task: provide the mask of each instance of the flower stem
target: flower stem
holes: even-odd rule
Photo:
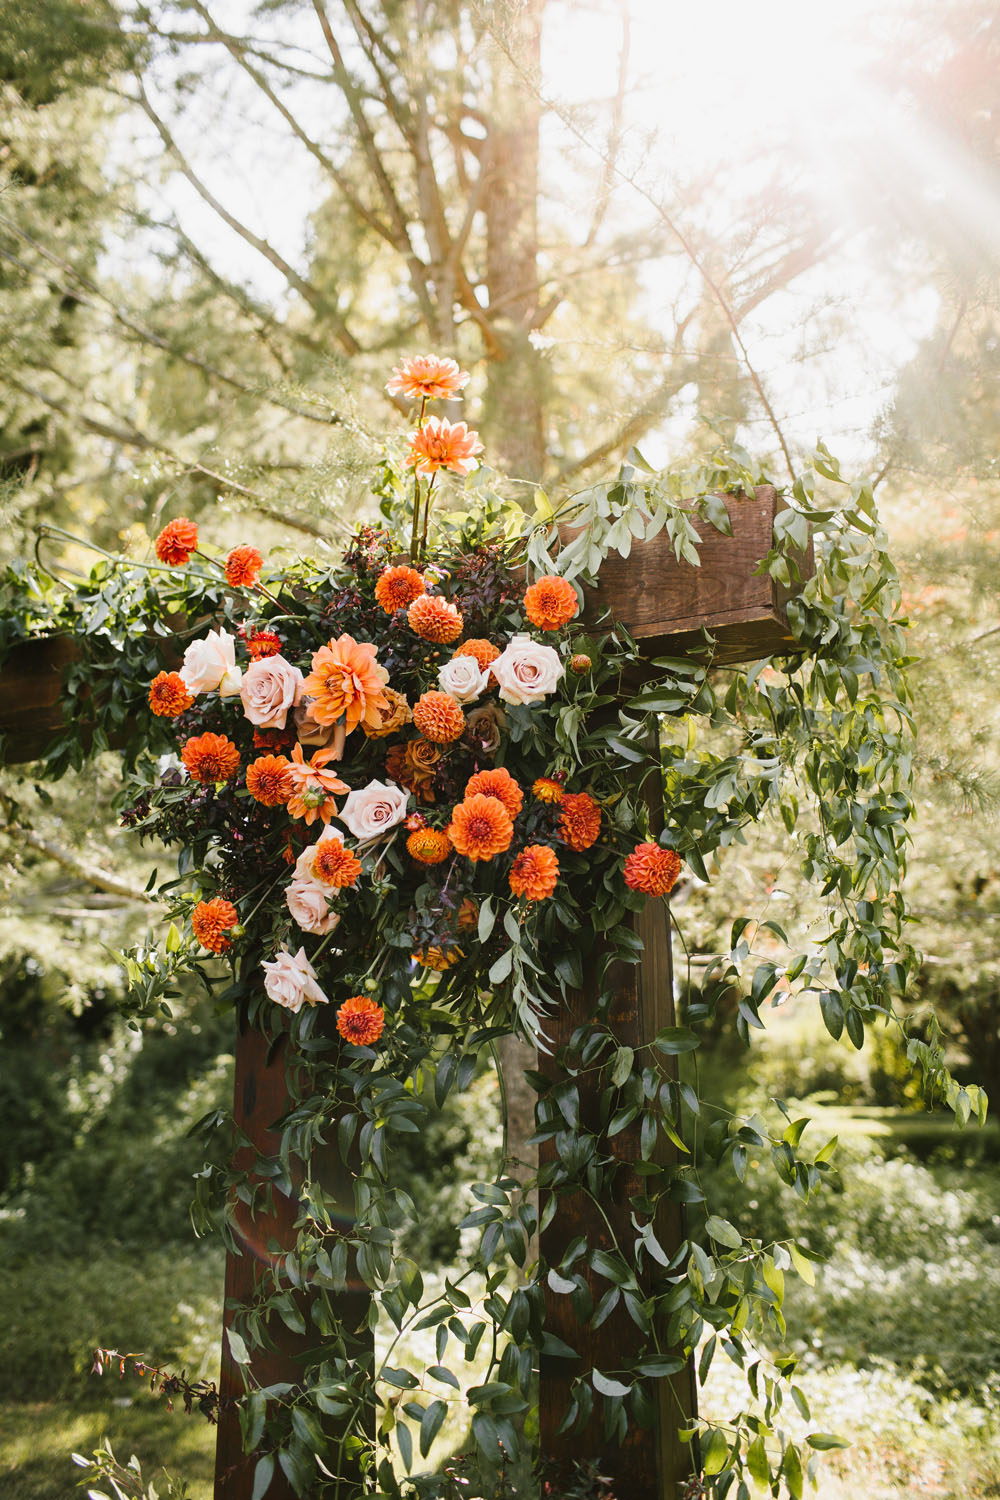
[[[422,564],[426,558],[426,548],[429,525],[429,517],[431,505],[431,499],[437,472],[436,470],[431,476],[426,493],[423,528],[420,541],[419,556]]]
[[[411,532],[410,559],[411,563],[416,563],[418,554],[419,544],[420,486],[418,469],[414,467],[414,487],[413,516]],[[425,394],[422,398],[417,426],[418,432],[422,427],[428,398]]]

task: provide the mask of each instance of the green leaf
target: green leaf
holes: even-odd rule
[[[691,1029],[686,1027],[675,1026],[664,1028],[655,1036],[655,1044],[659,1050],[668,1055],[676,1055],[696,1049],[700,1043],[700,1039]]]
[[[595,1368],[592,1373],[593,1387],[602,1395],[613,1398],[622,1398],[628,1395],[630,1387],[617,1380],[604,1375]]]
[[[273,1453],[267,1453],[257,1460],[254,1470],[254,1475],[251,1496],[251,1500],[263,1500],[271,1484],[275,1467],[275,1457]]]
[[[426,1409],[421,1419],[419,1443],[421,1456],[425,1458],[447,1415],[447,1404],[439,1399],[435,1399]]]
[[[844,1008],[839,994],[832,991],[823,991],[820,995],[820,1004],[822,1017],[827,1030],[835,1040],[839,1040],[844,1028]]]
[[[845,1449],[851,1447],[852,1443],[848,1440],[833,1434],[818,1432],[808,1434],[806,1440],[811,1447],[819,1451],[826,1451],[836,1449]]]
[[[232,1328],[226,1328],[226,1336],[231,1354],[235,1362],[241,1365],[249,1365],[251,1357],[246,1345],[241,1335]]]
[[[770,1466],[763,1437],[758,1435],[748,1447],[746,1455],[746,1464],[751,1477],[758,1486],[763,1488],[770,1484]]]
[[[168,954],[176,952],[182,947],[182,940],[181,935],[175,923],[171,922],[166,935],[165,942],[165,950]]]
[[[810,1286],[815,1286],[815,1272],[812,1264],[801,1252],[794,1242],[789,1242],[787,1247],[793,1264],[800,1277]]]
[[[492,904],[492,898],[487,895],[480,908],[478,920],[478,937],[481,944],[487,941],[493,930],[495,919]]]
[[[702,1445],[702,1467],[705,1475],[714,1475],[720,1473],[725,1466],[729,1456],[729,1446],[724,1433],[719,1429],[713,1429],[707,1443]]]
[[[617,1050],[611,1075],[611,1082],[616,1087],[621,1087],[631,1075],[634,1059],[634,1050],[627,1045]]]
[[[732,1249],[741,1249],[744,1242],[739,1231],[728,1221],[716,1215],[710,1215],[706,1222],[706,1231],[712,1239]]]

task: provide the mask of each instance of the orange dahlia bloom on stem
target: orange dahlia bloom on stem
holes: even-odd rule
[[[445,418],[429,417],[423,426],[410,436],[410,449],[405,461],[407,466],[414,467],[418,475],[432,475],[442,468],[464,477],[478,467],[476,455],[484,451],[477,432],[470,430],[464,422],[451,423]]]
[[[287,804],[287,809],[291,817],[303,819],[309,826],[319,817],[326,825],[337,812],[334,794],[347,793],[350,789],[334,772],[324,769],[335,753],[332,748],[317,751],[309,762],[305,762],[301,745],[295,744],[286,773],[292,781],[292,794]]]
[[[485,671],[501,654],[499,648],[489,641],[484,639],[469,639],[456,648],[453,655],[458,656],[468,655],[475,659],[481,671]]]
[[[288,775],[289,760],[284,755],[266,755],[258,758],[247,767],[246,778],[247,789],[255,800],[265,806],[275,806],[285,804],[294,791],[293,779]]]
[[[461,634],[464,622],[457,606],[436,595],[423,594],[410,605],[407,615],[409,626],[421,638],[437,644],[448,644],[456,640]]]
[[[225,566],[225,576],[231,587],[250,587],[257,582],[263,563],[263,557],[257,549],[247,544],[234,548],[228,555]]]
[[[154,544],[156,555],[159,561],[170,566],[185,566],[198,544],[198,529],[195,523],[185,518],[177,518],[166,525],[158,535]]]
[[[238,914],[234,905],[221,897],[216,897],[206,902],[200,902],[192,909],[191,922],[193,931],[201,946],[212,952],[220,953],[225,951],[232,945],[228,934],[238,923]]]
[[[447,833],[457,851],[473,860],[487,860],[509,848],[513,835],[513,822],[503,804],[497,797],[476,794],[454,807]]]
[[[428,865],[436,865],[446,860],[451,853],[453,846],[447,834],[443,831],[428,827],[424,827],[411,832],[406,842],[407,851],[417,862]]]
[[[470,380],[469,372],[462,371],[455,360],[431,355],[423,355],[404,360],[399,367],[394,367],[391,377],[385,388],[390,395],[400,394],[411,399],[460,399],[459,393]]]
[[[377,729],[381,721],[381,712],[390,706],[383,690],[388,680],[388,671],[376,661],[376,645],[369,643],[358,643],[351,635],[344,634],[316,652],[312,659],[312,672],[303,682],[302,695],[312,699],[311,713],[318,724],[330,725],[344,718],[348,734],[361,722]]]
[[[555,575],[545,575],[527,588],[524,597],[525,611],[532,624],[541,629],[554,631],[577,616],[579,606],[576,591],[567,579]]]
[[[362,864],[352,852],[347,850],[342,840],[336,836],[325,838],[316,846],[316,851],[310,871],[316,880],[336,888],[346,888],[355,884],[362,871]]]
[[[587,793],[565,794],[562,799],[559,826],[560,835],[570,848],[577,851],[585,851],[595,843],[600,833],[602,816],[601,809]]]
[[[465,727],[465,717],[459,704],[449,694],[438,691],[430,691],[421,695],[412,711],[415,726],[427,740],[437,744],[449,744],[461,737]]]
[[[551,897],[556,887],[559,871],[558,859],[553,849],[542,845],[529,845],[515,858],[509,874],[509,885],[513,894],[524,897],[527,901],[538,901]]]
[[[182,748],[182,759],[192,779],[202,783],[217,783],[227,781],[236,775],[240,767],[239,749],[225,736],[212,733],[206,733],[188,740]]]
[[[191,707],[195,700],[178,672],[160,672],[150,685],[148,699],[151,710],[155,715],[172,718],[177,716]]]
[[[349,1043],[360,1046],[372,1046],[381,1036],[384,1029],[384,1011],[382,1007],[366,996],[354,996],[349,998],[338,1008],[336,1022],[338,1032]]]
[[[565,794],[562,783],[550,777],[540,777],[535,780],[532,787],[533,796],[538,800],[550,804],[557,804],[562,802]]]
[[[626,858],[624,872],[626,886],[649,896],[658,897],[668,894],[675,884],[681,869],[681,859],[674,850],[663,848],[654,842],[642,842]]]
[[[523,793],[521,787],[505,768],[496,768],[478,772],[471,777],[465,789],[465,798],[478,794],[495,797],[503,804],[509,816],[513,821],[521,810],[523,805]]]
[[[386,568],[380,576],[375,587],[375,598],[386,613],[391,614],[410,605],[413,601],[426,591],[426,582],[417,570],[408,566],[394,566]]]
[[[248,634],[245,641],[246,648],[250,658],[254,661],[268,658],[281,653],[283,644],[279,635],[275,632],[263,629],[257,629]]]

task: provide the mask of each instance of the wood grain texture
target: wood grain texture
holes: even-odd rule
[[[78,642],[68,635],[25,640],[12,647],[0,671],[0,735],[4,735],[3,760],[7,763],[20,763],[39,758],[64,728],[62,681],[64,670],[80,658],[81,652]]]

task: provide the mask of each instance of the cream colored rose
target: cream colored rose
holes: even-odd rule
[[[312,699],[303,697],[295,707],[293,716],[298,740],[301,744],[322,748],[326,746],[334,736],[336,730],[334,725],[321,725],[314,718],[311,711]]]
[[[273,961],[265,961],[261,964],[265,974],[264,985],[265,990],[271,1000],[296,1014],[304,1004],[326,1004],[330,1001],[318,984],[316,973],[308,961],[304,948],[300,947],[297,954],[293,955],[285,949],[281,949]]]
[[[288,662],[279,654],[253,662],[245,672],[240,692],[246,718],[252,723],[262,728],[285,728],[288,713],[299,701],[302,695],[303,676],[300,670]]]
[[[366,840],[388,831],[405,818],[408,798],[407,791],[391,782],[386,784],[373,780],[367,787],[351,792],[345,801],[338,817],[358,840]]]
[[[179,674],[190,692],[197,694],[217,690],[225,679],[230,683],[235,675],[238,684],[239,679],[235,659],[235,637],[222,630],[210,632],[206,638],[190,643],[186,649]]]
[[[323,936],[331,931],[340,920],[339,913],[329,911],[327,900],[329,887],[313,879],[293,879],[285,891],[286,904],[290,913],[301,930]]]
[[[487,688],[489,679],[489,670],[482,670],[472,655],[461,655],[454,657],[442,665],[438,674],[438,682],[441,690],[451,695],[459,704],[466,705],[478,699]]]
[[[490,668],[500,687],[500,698],[505,702],[517,705],[539,703],[554,691],[565,672],[565,667],[558,654],[553,648],[536,642],[525,633],[513,637],[502,654],[492,663]]]

